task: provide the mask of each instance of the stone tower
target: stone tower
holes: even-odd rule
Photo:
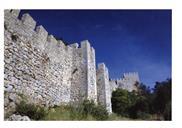
[[[96,72],[95,57],[95,51],[93,47],[91,47],[89,42],[87,41],[89,40],[86,40],[81,42],[81,46],[83,54],[84,63],[86,64],[86,87],[87,85],[86,90],[87,99],[91,100],[91,99],[95,101],[96,103],[97,101],[97,94],[96,79]]]
[[[111,91],[109,81],[109,77],[108,70],[104,63],[100,63],[99,65],[98,63],[97,78],[97,85],[98,97],[97,95],[98,99],[97,97],[99,103],[106,107],[107,111],[110,113],[112,113],[111,102]]]
[[[130,72],[128,73],[124,73],[123,77],[119,79],[112,79],[110,82],[111,90],[115,90],[116,88],[120,88],[130,91],[130,92],[134,90],[137,91],[138,89],[138,85],[140,82],[139,76],[137,72]]]

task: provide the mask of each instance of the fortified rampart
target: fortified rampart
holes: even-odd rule
[[[109,82],[109,75],[108,70],[105,64],[100,64],[96,73],[95,51],[93,47],[90,46],[89,40],[82,41],[80,46],[76,43],[68,45],[65,45],[63,41],[55,39],[54,35],[49,35],[43,26],[36,26],[36,21],[28,14],[23,14],[19,20],[18,18],[20,10],[4,10],[4,21],[4,77],[5,99],[5,112],[15,107],[18,99],[18,94],[23,94],[29,97],[29,101],[35,103],[46,106],[51,106],[72,103],[79,103],[84,99],[88,99],[93,100],[97,103],[98,102],[102,103],[107,109],[110,112],[112,112],[111,107],[111,93],[114,87],[122,87],[131,90],[131,83],[130,78],[135,79],[137,75],[125,75],[124,79],[117,81],[119,84],[121,80],[124,85],[112,84],[112,81]],[[130,82],[128,85],[128,81]]]
[[[112,89],[110,90],[114,91],[116,88],[120,88],[125,89],[131,92],[132,91],[134,90],[137,91],[139,82],[140,82],[138,73],[137,72],[133,72],[131,73],[124,73],[123,77],[119,79],[114,79],[110,80],[110,84]]]
[[[29,95],[33,101],[38,101],[40,100],[42,104],[49,105],[59,105],[62,103],[67,103],[71,101],[78,101],[83,98],[93,99],[95,102],[97,98],[96,87],[96,80],[95,57],[95,53],[94,48],[92,48],[87,40],[81,42],[81,47],[79,47],[77,43],[66,46],[61,40],[56,40],[53,35],[48,35],[48,32],[41,26],[36,27],[36,23],[33,19],[29,14],[24,14],[20,20],[17,18],[20,10],[6,10],[5,13],[5,77],[5,81],[7,88],[11,88],[15,91]]]

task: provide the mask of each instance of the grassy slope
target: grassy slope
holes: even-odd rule
[[[78,112],[72,110],[68,107],[62,106],[61,107],[53,108],[50,109],[47,116],[46,116],[44,120],[66,120],[64,121],[68,120],[66,121],[73,120],[82,120],[93,121],[97,120],[91,115],[87,115],[89,116],[84,117]],[[121,120],[131,120],[128,118],[126,118],[118,116],[117,115],[113,113],[114,114],[110,114],[108,120],[112,121],[113,120],[117,121],[118,119],[118,121]]]

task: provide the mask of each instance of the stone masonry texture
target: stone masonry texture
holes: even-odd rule
[[[139,78],[138,73],[134,73],[124,74],[123,79],[109,81],[109,73],[107,68],[104,63],[98,64],[98,70],[96,70],[95,51],[93,47],[90,44],[88,40],[81,41],[80,47],[78,43],[67,45],[66,46],[62,40],[57,40],[53,35],[49,35],[42,25],[36,27],[36,22],[29,14],[25,14],[20,18],[18,18],[20,10],[5,10],[4,13],[4,92],[5,90],[4,101],[5,113],[14,109],[20,98],[20,94],[26,95],[29,99],[29,102],[49,107],[56,105],[62,105],[70,103],[79,103],[85,99],[94,100],[95,103],[100,103],[104,105],[108,112],[112,112],[111,103],[111,95],[112,91],[119,87],[130,91],[137,90],[134,82],[139,82]]]

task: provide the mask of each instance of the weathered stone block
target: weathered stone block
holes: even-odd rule
[[[23,24],[27,26],[27,27],[31,29],[35,29],[36,23],[36,21],[28,14],[23,14],[21,20]]]

